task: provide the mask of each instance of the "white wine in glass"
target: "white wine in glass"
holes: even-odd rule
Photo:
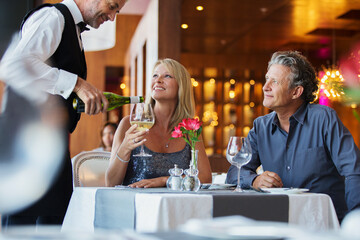
[[[130,116],[130,124],[132,125],[137,124],[137,130],[142,131],[149,129],[153,126],[155,122],[155,118],[151,104],[142,103],[138,103],[133,106]],[[143,144],[142,143],[141,148],[141,149],[139,153],[132,156],[141,157],[150,157],[153,155],[146,153],[145,153]]]
[[[137,130],[140,131],[144,131],[148,129],[152,128],[152,127],[154,124],[154,122],[149,122],[135,121],[131,121],[130,124],[132,125],[137,124]]]
[[[240,185],[240,171],[242,166],[248,163],[251,159],[252,155],[252,151],[250,142],[248,138],[242,137],[230,137],[229,143],[228,144],[226,153],[226,157],[229,163],[237,167],[238,169],[238,173],[237,186],[235,190],[233,191],[239,192],[243,192]]]

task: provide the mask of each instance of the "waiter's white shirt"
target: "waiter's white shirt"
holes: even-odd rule
[[[60,95],[67,99],[73,90],[77,81],[77,75],[60,69],[49,66],[45,61],[54,54],[60,43],[64,27],[65,21],[64,17],[60,11],[54,7],[44,7],[31,15],[25,23],[22,29],[20,41],[11,53],[5,55],[1,63],[1,79],[6,82],[17,81],[16,85],[28,86],[30,84],[37,86],[42,90],[54,95]],[[79,9],[73,0],[64,0],[62,3],[68,7],[74,19],[75,24],[84,20]],[[29,68],[30,75],[24,78],[19,71],[17,61],[23,61]],[[81,32],[77,26],[78,36]],[[80,37],[79,38],[79,43],[82,48]],[[18,82],[21,78],[21,83]]]

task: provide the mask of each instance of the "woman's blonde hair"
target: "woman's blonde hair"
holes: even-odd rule
[[[169,129],[173,129],[176,126],[185,118],[192,118],[195,113],[195,105],[193,89],[189,72],[188,72],[184,66],[175,60],[167,58],[165,59],[161,59],[156,62],[154,66],[153,73],[159,64],[163,64],[168,71],[173,75],[177,82],[179,87],[178,90],[178,102],[175,111],[172,116],[169,125]],[[156,102],[152,97],[151,93],[152,89],[151,90],[147,97],[146,102],[151,103],[152,107],[155,107]]]

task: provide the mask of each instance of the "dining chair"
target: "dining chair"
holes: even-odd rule
[[[72,163],[73,173],[73,187],[101,187],[105,186],[105,173],[107,168],[108,168],[110,156],[111,152],[97,151],[84,151],[75,156],[71,159]]]

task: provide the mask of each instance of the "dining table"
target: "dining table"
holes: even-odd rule
[[[93,232],[99,229],[121,230],[130,229],[140,232],[153,233],[158,232],[173,231],[191,219],[208,219],[220,217],[238,215],[261,221],[283,222],[311,230],[336,230],[340,227],[331,198],[326,194],[302,192],[293,194],[279,193],[275,194],[267,193],[261,193],[251,190],[243,192],[236,192],[226,189],[201,189],[197,192],[176,191],[165,188],[132,188],[120,186],[118,187],[75,187],[62,225],[62,232],[72,231]]]

